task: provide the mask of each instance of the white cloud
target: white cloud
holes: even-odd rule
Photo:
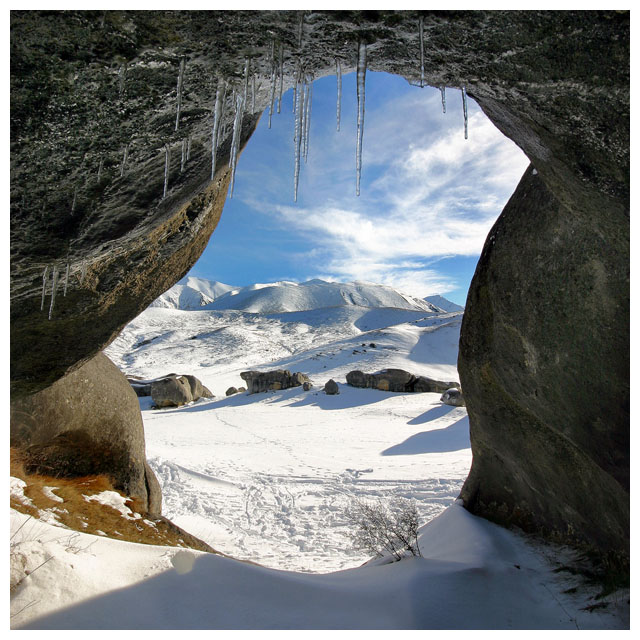
[[[451,291],[459,285],[441,274],[436,266],[428,267],[428,261],[450,255],[479,256],[487,234],[529,163],[524,154],[492,125],[473,101],[469,100],[469,139],[464,140],[460,91],[448,90],[447,115],[442,115],[439,90],[415,90],[390,99],[380,106],[368,104],[365,123],[363,187],[360,199],[353,196],[355,177],[353,147],[354,137],[347,132],[335,134],[335,122],[319,124],[312,134],[309,164],[303,167],[299,193],[303,194],[298,205],[290,204],[289,194],[285,193],[265,212],[276,225],[301,236],[318,249],[315,256],[306,255],[316,264],[317,278],[347,280],[368,280],[392,285],[415,295]],[[271,186],[282,182],[282,170]],[[343,129],[347,126],[347,118],[343,118]]]

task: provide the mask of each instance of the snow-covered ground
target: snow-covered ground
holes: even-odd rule
[[[366,553],[352,549],[347,511],[354,499],[394,501],[397,497],[415,499],[422,522],[427,522],[456,499],[471,463],[466,410],[441,404],[438,394],[400,394],[346,386],[345,375],[354,368],[369,372],[391,367],[450,381],[457,381],[456,361],[461,313],[434,313],[430,307],[411,303],[389,288],[372,285],[331,285],[317,281],[304,286],[287,283],[246,288],[254,307],[296,311],[260,314],[229,310],[191,311],[152,307],[131,323],[106,353],[127,373],[149,379],[169,372],[194,374],[217,396],[182,408],[154,410],[149,399],[142,399],[148,458],[162,485],[165,516],[222,552],[271,567],[298,571],[325,572],[358,566],[369,558]],[[315,389],[306,393],[300,388],[262,394],[225,396],[228,387],[245,385],[239,373],[250,368],[301,371],[311,377]],[[339,382],[341,394],[328,397],[321,389],[330,377]],[[407,308],[353,305],[355,296],[360,303],[376,305],[385,300],[406,304]],[[340,301],[344,304],[303,310],[310,305]]]
[[[322,301],[335,299],[319,281],[308,290],[286,283],[249,288],[251,308],[271,309],[274,313],[253,313],[206,304],[202,310],[183,310],[202,294],[224,301],[226,284],[191,281],[165,296],[163,306],[151,307],[128,325],[106,352],[125,373],[148,379],[172,372],[197,376],[217,397],[178,408],[152,410],[150,399],[140,398],[149,460],[162,486],[165,516],[236,560],[177,548],[140,545],[68,532],[42,521],[17,530],[26,516],[12,511],[12,550],[25,554],[35,571],[23,580],[11,600],[12,626],[37,628],[384,629],[525,629],[626,628],[629,623],[628,594],[616,594],[606,608],[584,609],[594,603],[595,588],[573,590],[580,578],[553,571],[571,555],[534,542],[469,514],[455,500],[471,464],[467,410],[441,404],[438,394],[404,394],[349,387],[344,381],[347,371],[398,368],[447,381],[458,380],[456,365],[461,312],[436,312],[406,298],[403,307],[379,307],[381,292],[359,283],[337,289],[361,295],[340,295],[337,306],[322,306]],[[414,499],[422,524],[420,546],[423,556],[392,563],[353,548],[348,510],[354,499],[392,503],[398,498]],[[309,393],[297,388],[260,394],[224,396],[227,387],[244,385],[240,371],[277,369],[306,372],[315,385]],[[321,389],[330,377],[339,383],[340,395],[328,396]]]

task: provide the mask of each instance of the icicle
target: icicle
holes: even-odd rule
[[[125,168],[128,158],[128,156],[129,144],[127,144],[124,151],[122,164],[121,167],[120,176],[123,177],[124,175]]]
[[[184,169],[185,162],[186,156],[186,139],[182,139],[181,152],[181,165],[180,172],[182,173]]]
[[[465,139],[468,139],[468,122],[467,99],[466,88],[464,85],[462,88],[463,116],[464,116],[464,135]]]
[[[190,134],[187,139],[187,146],[186,157],[186,161],[189,161],[190,157],[191,147],[192,138],[191,134]]]
[[[100,182],[102,170],[103,169],[104,159],[102,158],[101,157],[98,169],[97,180],[99,182]]]
[[[304,11],[302,11],[300,15],[299,24],[298,46],[299,49],[303,48],[302,47],[303,36],[304,16]]]
[[[41,307],[41,312],[44,308],[44,305],[46,289],[46,284],[48,273],[49,268],[46,266],[43,273],[42,280],[42,286]]]
[[[360,196],[360,183],[362,163],[362,147],[365,107],[365,87],[366,65],[366,43],[361,41],[359,44],[357,70],[357,100],[358,104],[357,127],[356,154],[356,195]]]
[[[422,15],[419,18],[419,28],[420,50],[420,88],[424,87],[424,40],[423,25],[424,19]]]
[[[216,93],[216,100],[214,110],[214,122],[212,130],[212,150],[211,148],[212,159],[211,180],[213,180],[215,172],[218,143],[218,138],[223,110],[223,103],[224,99],[223,95],[225,88],[225,81],[221,78],[219,78]]]
[[[167,142],[165,145],[165,164],[164,181],[163,200],[166,196],[167,192],[169,173],[170,157],[170,150],[169,145]]]
[[[294,141],[294,201],[297,202],[297,196],[300,168],[300,155],[302,131],[302,114],[301,95],[302,87],[298,85],[296,93],[295,124]]]
[[[251,112],[255,114],[255,106],[256,86],[256,77],[255,72],[252,76],[252,103]]]
[[[183,84],[183,79],[186,62],[185,56],[181,58],[177,83],[177,113],[176,118],[175,131],[178,131],[181,111],[182,92]]]
[[[313,78],[311,75],[307,80],[307,93],[305,107],[305,123],[304,146],[304,158],[306,164],[308,155],[310,130],[311,113],[312,95]]]
[[[242,127],[242,120],[244,108],[243,95],[239,92],[236,97],[236,109],[233,128],[233,132],[231,148],[231,171],[232,169],[230,191],[229,197],[232,198],[233,196],[238,153],[240,144]]]
[[[243,103],[245,105],[247,104],[248,94],[249,67],[250,62],[248,58],[246,60],[245,58],[244,80]]]
[[[126,62],[120,67],[119,74],[119,94],[122,95],[124,91],[125,81],[125,77],[127,69],[127,62]]]
[[[275,40],[272,40],[271,62],[272,66],[271,80],[270,95],[270,104],[269,115],[268,128],[271,129],[272,117],[274,108],[275,96],[276,75],[275,54]]]
[[[63,297],[67,297],[66,296],[68,285],[69,276],[70,268],[70,264],[71,263],[67,262],[65,276],[65,280],[63,292]]]
[[[58,281],[58,270],[56,266],[54,266],[52,276],[52,287],[50,307],[48,317],[49,320],[51,320],[54,307],[57,287]]]
[[[303,86],[303,93],[301,98],[302,116],[301,132],[302,138],[301,142],[302,148],[301,153],[306,162],[307,140],[306,136],[307,130],[308,105],[309,97],[309,87],[307,79],[305,78]]]
[[[77,187],[75,187],[74,190],[73,200],[72,202],[71,211],[70,215],[74,215],[77,199]]]
[[[297,112],[298,105],[297,98],[297,93],[303,88],[300,86],[301,82],[301,76],[302,72],[301,63],[298,59],[298,64],[296,72],[296,78],[293,90],[293,105],[294,119]],[[296,141],[297,129],[294,125],[294,142]],[[300,105],[302,105],[302,99],[300,99]]]
[[[280,47],[279,70],[279,77],[280,75],[279,84],[279,95],[277,113],[280,114],[281,112],[281,108],[283,89],[283,46],[282,43]]]
[[[336,67],[337,89],[337,113],[336,111],[337,119],[337,131],[340,131],[341,107],[342,83],[342,76],[341,65],[340,61],[336,57],[335,62]]]
[[[446,104],[445,87],[441,85],[440,89],[441,93],[441,98],[443,113],[446,113]]]

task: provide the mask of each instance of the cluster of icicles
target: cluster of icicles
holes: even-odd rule
[[[213,114],[213,122],[211,140],[211,181],[215,176],[217,151],[222,141],[226,138],[225,119],[225,105],[230,90],[233,111],[233,124],[229,163],[231,170],[229,197],[233,197],[236,169],[241,137],[243,115],[248,103],[250,68],[250,60],[246,58],[241,89],[234,87],[222,77],[218,78]],[[302,158],[306,164],[308,156],[311,115],[313,76],[299,61],[293,91],[294,131],[294,201],[297,202],[299,178]],[[365,81],[367,65],[367,44],[361,41],[358,46],[357,59],[356,193],[359,197],[362,166],[362,150],[365,109]],[[277,113],[281,113],[284,75],[283,63],[284,51],[281,43],[276,57],[276,42],[272,40],[270,60],[271,64],[271,75],[268,125],[270,129],[275,106],[276,87],[278,90]],[[179,130],[182,102],[182,94],[186,60],[182,56],[178,72],[175,132]],[[335,69],[337,84],[336,127],[340,132],[342,88],[342,71],[340,59],[335,58]],[[419,16],[420,69],[420,87],[424,87],[425,66],[424,59],[424,30],[423,17]],[[181,174],[190,158],[192,139],[190,134],[181,141]],[[170,143],[165,143],[165,156],[163,201],[167,196],[171,157]],[[49,318],[51,320],[58,284],[59,274],[57,266],[53,266]],[[468,119],[466,86],[461,87],[464,124],[464,138],[468,139]],[[255,72],[251,76],[251,113],[255,113],[256,77]],[[43,275],[41,310],[44,310],[45,296],[49,267],[45,267]],[[128,160],[129,144],[124,149],[119,176],[124,176]],[[119,90],[122,95],[124,89],[124,80],[127,68],[126,63],[119,71]],[[302,48],[304,14],[300,15],[298,48]],[[443,113],[446,113],[445,86],[440,86]],[[70,268],[67,262],[63,296],[66,296]],[[104,161],[100,159],[97,178],[100,182]],[[76,204],[77,188],[74,193],[71,211],[73,216]],[[86,268],[84,264],[80,282],[84,279]]]
[[[51,278],[50,301],[48,315],[48,319],[51,320],[55,303],[57,290],[60,282],[60,273],[57,265],[53,265],[51,271]],[[45,302],[48,278],[49,274],[49,267],[47,266],[44,270],[42,277],[41,312],[45,309]],[[63,292],[63,297],[66,297],[69,282],[70,270],[70,263],[66,262]],[[83,263],[82,270],[80,277],[81,284],[86,275],[86,263]]]

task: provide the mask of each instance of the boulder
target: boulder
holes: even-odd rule
[[[199,379],[192,375],[185,375],[181,376],[188,381],[190,388],[191,393],[193,400],[197,400],[201,398],[212,398],[213,395],[209,389],[205,386],[202,383]]]
[[[445,404],[453,406],[465,406],[464,398],[460,389],[456,388],[450,388],[441,396],[440,400]]]
[[[146,461],[144,429],[137,397],[124,375],[104,354],[100,353],[92,359],[44,390],[25,398],[13,400],[11,404],[11,445],[23,452],[26,472],[69,477],[104,474],[109,477],[114,487],[132,497],[137,497],[150,513],[161,514],[161,490],[156,478]]]
[[[453,387],[459,388],[459,384],[455,382],[438,381],[424,376],[416,376],[404,370],[398,369],[387,369],[377,373],[370,374],[359,371],[352,371],[347,374],[346,379],[349,385],[361,388],[370,388],[387,391],[398,392],[420,392],[443,393]]]
[[[273,370],[268,372],[248,371],[240,373],[243,380],[247,381],[247,386],[250,394],[272,390],[281,390],[301,386],[306,382],[310,382],[309,378],[304,374],[297,372],[293,374],[288,370]]]
[[[226,391],[225,394],[227,397],[238,393],[239,391],[237,388],[232,386],[233,387],[229,387]]]
[[[171,377],[159,379],[153,382],[151,386],[151,397],[156,406],[161,407],[180,406],[193,401],[190,384],[184,376],[179,377]]]
[[[459,389],[460,387],[459,383],[452,381],[439,381],[423,376],[419,376],[414,383],[414,392],[444,393],[450,389],[454,388]]]
[[[305,381],[302,386],[303,386],[303,390],[306,392],[311,390],[312,386],[313,386],[311,382]]]
[[[128,376],[127,379],[138,397],[152,396],[152,387],[153,383],[168,379],[179,378],[183,378],[187,381],[191,394],[192,400],[196,400],[202,397],[206,398],[210,398],[214,397],[210,390],[197,378],[191,375],[187,375],[179,376],[175,373],[171,373],[160,377],[152,379],[143,379],[133,376]]]
[[[331,379],[326,382],[324,389],[325,394],[330,395],[338,395],[339,393],[339,388],[337,383],[332,379]]]

